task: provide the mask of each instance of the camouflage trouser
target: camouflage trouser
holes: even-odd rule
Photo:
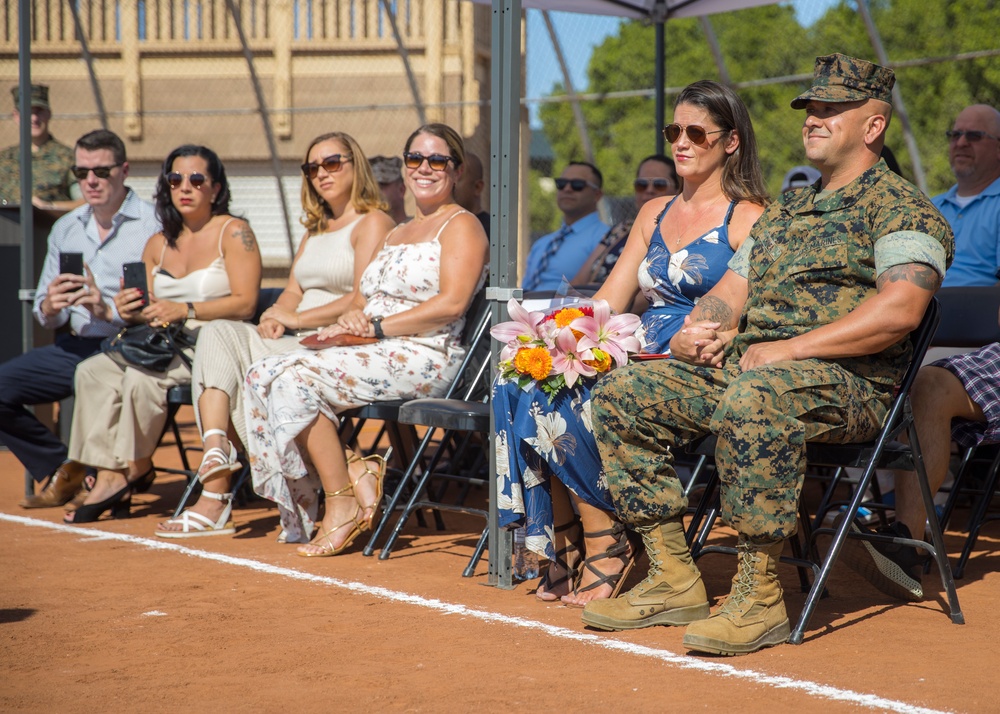
[[[741,374],[735,362],[720,370],[694,366],[673,359],[635,364],[616,370],[597,382],[592,394],[593,426],[611,495],[620,518],[630,526],[653,525],[683,513],[688,504],[673,466],[673,452],[710,432],[718,435],[716,461],[721,481],[722,518],[740,533],[756,540],[786,539],[796,531],[798,501],[805,469],[806,441],[855,442],[873,438],[882,425],[891,397],[837,365],[817,360],[775,363]]]

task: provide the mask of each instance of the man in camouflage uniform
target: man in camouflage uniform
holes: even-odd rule
[[[611,373],[594,388],[592,403],[595,433],[618,516],[642,535],[651,564],[648,578],[620,598],[588,602],[582,618],[587,625],[610,630],[689,623],[683,644],[694,651],[740,655],[787,640],[789,625],[775,568],[785,539],[794,534],[808,441],[850,442],[875,436],[912,352],[908,334],[918,325],[954,254],[951,228],[923,194],[888,169],[879,156],[891,112],[892,70],[839,54],[817,58],[813,87],[792,101],[792,108],[806,110],[802,134],[807,156],[823,175],[816,184],[784,193],[764,212],[718,285],[699,302],[686,328],[671,341],[674,359],[633,365]],[[730,593],[711,618],[704,585],[685,542],[681,518],[687,504],[672,464],[673,451],[710,432],[719,436],[716,458],[721,480],[722,516],[739,533],[739,565]]]
[[[37,207],[60,215],[82,204],[81,194],[77,183],[70,170],[74,160],[73,150],[57,141],[49,132],[48,127],[51,115],[47,86],[32,84],[31,90],[32,179],[33,185],[33,204]],[[0,150],[0,205],[16,205],[20,203],[20,151],[19,144]],[[19,88],[15,87],[11,90],[14,97],[14,111],[15,125],[20,123],[20,101]]]

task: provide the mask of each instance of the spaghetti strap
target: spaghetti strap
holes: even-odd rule
[[[672,204],[681,194],[677,194],[669,201],[661,212],[657,216],[655,220],[654,225],[658,227],[661,221]]]
[[[723,225],[728,225],[731,221],[734,210],[738,202],[736,201],[731,201],[723,222]]]
[[[438,242],[440,236],[443,231],[452,220],[456,217],[463,214],[469,214],[470,212],[464,209],[462,209],[455,213],[444,222],[434,237],[432,242]]]
[[[404,225],[409,221],[401,223],[394,226],[386,235],[383,240],[383,243],[380,249],[380,251],[384,249],[388,244],[388,241],[390,237],[400,226]]]
[[[235,217],[230,217],[223,225],[220,231],[219,238],[218,246],[219,256],[224,258],[224,254],[222,250],[222,242],[224,235],[225,231],[229,224],[235,220]]]
[[[160,256],[159,261],[153,270],[154,273],[158,272],[162,270],[162,265],[165,254],[168,244],[165,234],[163,237],[163,243]]]

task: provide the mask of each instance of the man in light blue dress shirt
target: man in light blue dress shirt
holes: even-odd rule
[[[600,240],[609,231],[609,226],[600,220],[596,209],[602,194],[603,178],[601,172],[591,164],[583,162],[571,162],[556,181],[558,206],[563,215],[563,223],[559,230],[538,239],[529,252],[522,284],[523,290],[557,290],[565,277],[569,281],[577,274]]]
[[[1000,112],[988,105],[973,105],[961,110],[951,130],[947,132],[949,143],[949,162],[958,182],[946,192],[933,198],[933,202],[952,226],[955,237],[955,258],[944,279],[941,287],[988,286],[997,283],[1000,266]]]
[[[0,439],[39,482],[49,479],[42,493],[27,498],[21,505],[27,508],[63,506],[80,488],[85,475],[83,465],[65,463],[68,450],[58,437],[31,413],[25,406],[57,401],[72,395],[76,364],[98,352],[102,339],[115,334],[124,325],[112,300],[120,289],[123,263],[140,261],[146,241],[161,228],[152,203],[142,200],[124,184],[129,169],[122,140],[111,131],[97,130],[82,136],[75,145],[73,171],[86,203],[57,220],[49,235],[47,253],[36,291],[33,314],[43,327],[57,331],[53,344],[36,348],[0,365]],[[85,274],[61,273],[60,253],[82,253]]]

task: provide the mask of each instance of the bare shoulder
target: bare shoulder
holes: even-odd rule
[[[257,243],[255,235],[252,229],[247,221],[241,218],[233,218],[225,227],[223,239],[228,245],[239,248],[247,252],[257,252]]]
[[[655,228],[657,220],[671,200],[676,197],[671,195],[671,196],[660,197],[654,198],[646,202],[640,209],[635,220],[634,224],[639,226],[647,243]]]
[[[751,229],[756,222],[765,211],[765,207],[748,201],[743,201],[735,206],[729,229],[730,243],[734,248],[738,248],[748,236]]]
[[[165,236],[163,232],[157,232],[148,239],[143,251],[143,260],[147,262],[150,258],[154,263],[159,262],[159,257],[163,250],[166,242]]]
[[[443,241],[460,240],[467,241],[471,239],[481,242],[484,246],[488,246],[489,242],[485,232],[478,218],[470,212],[464,211],[456,214],[450,219],[442,231],[439,240]]]

